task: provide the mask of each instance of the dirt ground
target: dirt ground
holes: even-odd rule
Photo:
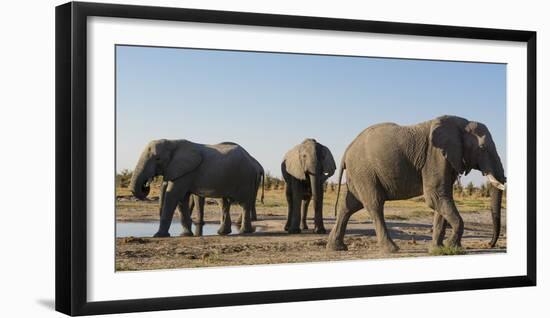
[[[225,236],[181,237],[177,236],[168,238],[134,237],[116,238],[116,269],[120,271],[217,266],[312,262],[363,259],[429,256],[428,248],[431,242],[431,235],[433,212],[419,199],[387,202],[385,210],[386,220],[391,236],[400,249],[397,253],[389,254],[382,253],[377,246],[374,228],[368,213],[362,210],[353,215],[347,228],[345,240],[349,251],[327,251],[325,247],[328,235],[319,235],[312,233],[312,229],[306,230],[301,234],[289,235],[282,230],[286,219],[286,204],[283,190],[266,191],[265,204],[257,203],[258,221],[252,223],[256,228],[255,234],[233,234]],[[492,229],[488,198],[470,198],[454,198],[465,222],[465,230],[462,241],[464,254],[501,253],[506,251],[506,208],[502,209],[502,225],[501,235],[496,247],[491,250],[488,246],[492,233]],[[158,222],[158,201],[135,201],[122,191],[117,199],[116,222],[146,221]],[[324,202],[324,221],[328,232],[334,224],[334,208],[335,194],[327,191]],[[219,224],[220,209],[214,200],[208,200],[205,210],[206,223]],[[241,211],[240,207],[234,206],[231,212],[232,220],[236,220]],[[310,204],[308,225],[313,228],[313,212]]]

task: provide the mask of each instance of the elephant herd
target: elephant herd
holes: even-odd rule
[[[392,123],[376,124],[365,129],[346,148],[339,167],[338,189],[335,207],[336,221],[329,235],[327,248],[333,250],[345,250],[344,237],[348,221],[354,213],[364,208],[372,217],[379,246],[385,252],[396,252],[398,248],[389,235],[384,218],[384,202],[394,200],[403,200],[422,195],[426,203],[434,212],[432,246],[442,246],[448,224],[453,231],[446,244],[457,248],[461,245],[464,223],[453,199],[453,185],[460,174],[467,174],[473,169],[479,170],[490,183],[493,236],[489,246],[494,247],[500,234],[501,202],[506,179],[501,161],[488,128],[481,123],[454,116],[442,116],[416,125],[402,126]],[[200,144],[185,140],[162,140],[150,141],[141,154],[131,179],[130,188],[136,198],[145,199],[149,192],[149,184],[154,176],[163,176],[159,200],[160,225],[155,237],[167,237],[175,210],[180,210],[183,235],[193,235],[191,213],[194,207],[198,208],[198,220],[194,235],[202,235],[205,197],[219,198],[222,208],[219,235],[231,233],[230,205],[239,204],[243,210],[239,221],[241,234],[253,232],[252,221],[256,220],[256,198],[261,185],[263,197],[264,170],[259,162],[238,144],[228,142],[212,145]],[[285,192],[288,209],[285,231],[292,234],[308,228],[306,221],[309,202],[314,201],[314,233],[322,234],[326,233],[323,221],[323,184],[336,172],[336,164],[329,149],[314,139],[307,139],[286,152],[280,169],[287,186]],[[343,172],[345,171],[347,190],[343,198],[339,199]]]

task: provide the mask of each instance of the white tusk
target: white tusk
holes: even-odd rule
[[[490,183],[498,189],[502,190],[503,191],[505,190],[505,186],[496,179],[492,174],[488,174],[487,177]]]

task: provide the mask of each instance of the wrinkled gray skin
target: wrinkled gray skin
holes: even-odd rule
[[[491,208],[493,216],[493,238],[490,244],[494,248],[500,232],[500,214],[502,194],[506,180],[503,167],[490,133],[485,125],[454,116],[444,116],[412,126],[401,126],[391,123],[378,124],[365,129],[348,147],[343,156],[340,169],[339,184],[345,168],[348,191],[340,207],[336,202],[337,216],[336,224],[329,235],[327,248],[334,250],[346,250],[343,239],[350,215],[365,207],[372,216],[379,245],[384,251],[393,252],[399,250],[389,236],[383,215],[384,201],[400,200],[423,195],[428,206],[435,211],[433,229],[433,247],[440,247],[443,243],[447,221],[452,226],[452,235],[446,242],[448,246],[460,246],[464,227],[464,223],[454,203],[452,190],[454,182],[460,174],[468,174],[471,169],[480,170],[491,183]]]
[[[197,221],[195,223],[196,227],[195,236],[202,236],[204,221],[204,214],[205,198],[197,195],[192,195],[189,201],[189,214],[192,215],[194,208],[197,207],[198,213]],[[243,149],[253,163],[254,164],[257,176],[257,184],[255,197],[257,197],[257,191],[258,193],[260,182],[262,186],[262,191],[260,200],[263,205],[264,199],[264,172],[263,168],[259,162],[247,152]],[[224,200],[223,198],[218,200],[218,205],[222,207],[222,212],[229,208],[224,205],[231,205],[230,200]],[[250,217],[251,221],[257,221],[256,202],[254,204],[250,212],[251,213]],[[236,221],[237,224],[242,223],[243,215],[242,213]],[[236,143],[228,142],[223,142],[222,145],[237,145]],[[178,204],[178,210],[180,211],[180,215],[184,215],[181,211],[183,210],[180,204]],[[182,224],[185,230],[184,220],[185,221],[182,217]],[[184,231],[183,235],[190,235]]]
[[[336,167],[333,157],[329,149],[325,146],[319,143],[314,139],[306,139],[300,144],[294,147],[287,152],[281,165],[282,174],[286,184],[286,196],[288,208],[288,215],[285,230],[291,233],[301,233],[300,224],[300,213],[302,208],[302,215],[301,222],[302,229],[307,229],[306,219],[309,202],[312,198],[314,203],[314,232],[320,234],[326,233],[323,222],[322,208],[323,204],[323,185],[327,179],[334,174]]]
[[[144,149],[134,170],[130,184],[130,188],[134,196],[139,199],[145,199],[149,192],[149,182],[155,176],[162,175],[165,181],[161,187],[160,210],[160,225],[155,237],[170,237],[169,230],[175,209],[179,204],[184,230],[183,235],[192,235],[189,207],[190,194],[194,194],[202,197],[223,198],[223,208],[220,227],[217,234],[223,235],[231,233],[231,223],[229,211],[230,203],[237,203],[242,207],[244,216],[241,223],[240,233],[249,233],[253,231],[250,218],[255,201],[258,187],[258,181],[256,164],[242,147],[233,143],[225,143],[213,145],[198,144],[185,140],[170,140],[163,139],[151,141]]]

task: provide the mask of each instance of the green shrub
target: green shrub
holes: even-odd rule
[[[465,254],[465,250],[461,247],[451,247],[443,246],[445,247],[440,247],[434,248],[430,250],[429,254],[433,256],[452,255],[463,255]]]

